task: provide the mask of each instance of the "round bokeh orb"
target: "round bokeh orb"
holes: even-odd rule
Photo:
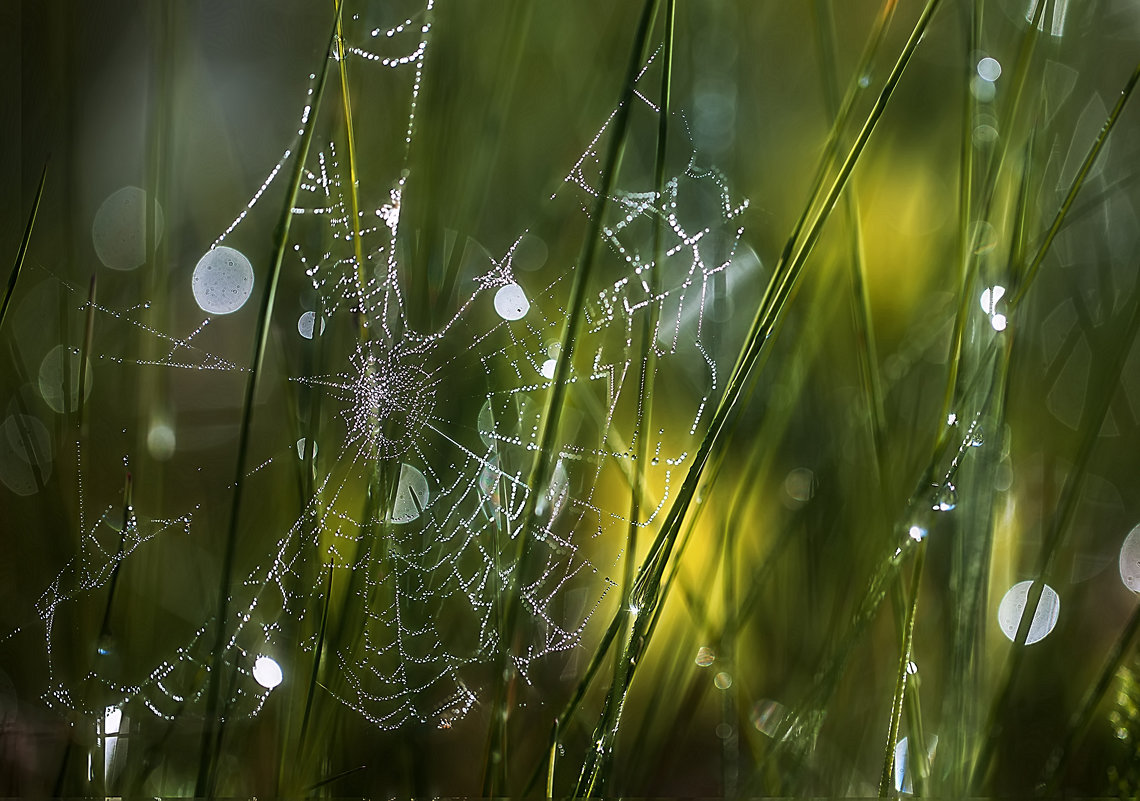
[[[498,289],[494,298],[494,307],[497,314],[505,320],[514,321],[522,318],[529,312],[530,304],[522,287],[516,283],[509,283]]]
[[[1122,581],[1128,589],[1134,592],[1140,592],[1140,524],[1132,529],[1123,542],[1119,556],[1119,570]]]
[[[1026,580],[1013,585],[1005,594],[1000,603],[997,614],[999,625],[1004,635],[1011,641],[1015,641],[1018,628],[1024,613],[1032,581]],[[1035,643],[1043,639],[1054,629],[1059,616],[1060,600],[1055,590],[1047,585],[1043,585],[1041,596],[1032,620],[1026,640],[1026,645]]]
[[[192,290],[195,301],[202,310],[210,314],[223,315],[235,312],[243,306],[252,294],[254,283],[254,272],[251,264],[244,254],[232,248],[220,246],[210,250],[199,260],[194,269],[192,279]]]
[[[92,242],[98,258],[106,267],[121,271],[130,271],[142,266],[146,262],[147,192],[136,186],[125,186],[115,191],[104,200],[95,214],[92,225]],[[155,244],[161,240],[164,226],[164,216],[160,205],[154,201]]]

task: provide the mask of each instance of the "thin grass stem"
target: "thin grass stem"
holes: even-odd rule
[[[3,301],[0,305],[0,329],[2,329],[7,312],[23,267],[39,207],[41,202],[45,186],[47,173],[47,162],[45,162],[32,206],[9,278]]]
[[[199,796],[212,795],[211,775],[221,744],[219,736],[221,725],[218,706],[221,693],[221,666],[228,621],[229,599],[250,437],[255,397],[269,336],[273,308],[295,203],[319,113],[339,20],[339,13],[334,24],[326,57],[315,86],[311,114],[294,155],[295,162],[278,225],[270,273],[259,311],[257,331],[251,366],[247,380],[239,435],[233,498],[229,524],[224,547],[215,625],[215,635],[208,677],[206,720],[203,731],[195,793]]]

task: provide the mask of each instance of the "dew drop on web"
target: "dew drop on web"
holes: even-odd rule
[[[504,319],[510,321],[519,320],[526,316],[530,308],[530,304],[522,287],[516,283],[509,283],[497,290],[494,299],[494,307],[497,314]]]

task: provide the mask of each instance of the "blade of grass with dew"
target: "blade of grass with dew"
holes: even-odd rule
[[[913,652],[914,630],[926,551],[926,546],[924,541],[917,548],[912,569],[909,605],[907,605],[902,630],[902,643],[890,713],[888,731],[884,751],[884,759],[879,783],[878,794],[880,798],[886,798],[894,792],[895,754],[900,724],[904,708],[904,699],[908,690],[908,679]],[[926,793],[921,783],[915,782],[915,793],[920,796]],[[914,750],[921,751],[921,743],[915,743]]]
[[[725,393],[714,414],[708,432],[697,453],[651,551],[652,563],[667,561],[681,519],[693,495],[711,451],[743,392],[749,376],[772,332],[783,315],[783,310],[820,233],[897,85],[941,0],[928,0],[925,7],[858,136],[848,152],[798,250],[793,245],[784,249],[795,254],[780,268],[779,263],[773,275],[728,382]],[[651,598],[662,568],[655,566],[641,575],[641,588],[647,601]]]
[[[745,475],[761,476],[775,453],[766,447],[768,431],[777,432],[783,430],[792,412],[790,405],[765,415],[759,430],[755,432],[752,454],[746,461],[751,467],[745,469]],[[670,572],[663,582],[662,598],[667,598],[675,584],[685,589],[680,570],[683,556],[706,507],[699,496],[695,496],[684,521]],[[728,449],[722,449],[713,454],[711,466],[705,476],[705,483],[709,488],[717,483],[721,469],[727,461]],[[804,376],[789,363],[780,381],[791,388],[794,395]],[[700,628],[710,628],[703,607],[697,608],[692,600],[694,594],[687,592],[682,594]],[[649,746],[645,735],[650,729],[651,717],[645,719],[640,731],[633,739],[635,749]],[[736,510],[742,502],[749,481],[741,480],[729,508]],[[817,297],[817,303],[823,303],[832,310],[840,296],[829,293]],[[657,624],[664,605],[659,604],[648,630],[651,635]],[[751,582],[748,596],[754,601],[758,596],[758,582]],[[813,307],[808,316],[821,314],[829,318],[834,312]],[[762,369],[771,351],[766,349],[759,358],[756,369]],[[674,730],[682,724],[679,709],[673,723],[665,729]],[[611,632],[617,626],[621,613],[620,609],[611,623]],[[710,586],[714,578],[707,575],[700,585]],[[742,620],[748,615],[749,603],[742,605]],[[729,439],[736,426],[735,419],[729,426]],[[782,318],[773,331],[778,332],[782,325]],[[809,340],[813,347],[821,343],[817,340]],[[612,641],[608,638],[603,644],[607,649]],[[654,708],[654,713],[666,711]],[[587,675],[591,680],[595,673]]]
[[[347,145],[349,180],[348,192],[352,222],[351,226],[354,258],[354,277],[356,278],[358,299],[363,309],[367,280],[361,242],[357,168],[357,152],[355,142],[351,95],[348,83],[347,68],[342,27],[343,0],[333,0],[336,28],[335,33],[336,53],[335,57],[338,65],[345,133]],[[362,315],[357,318],[364,327],[366,318]],[[366,336],[362,330],[361,337]]]
[[[970,302],[969,297],[975,260],[971,257],[973,230],[973,209],[975,201],[977,168],[972,138],[978,112],[978,102],[970,88],[974,69],[972,63],[974,54],[979,52],[982,30],[983,0],[974,0],[967,6],[966,35],[963,62],[964,73],[961,89],[963,102],[959,154],[958,185],[958,233],[957,240],[958,295],[959,307],[955,318],[948,358],[949,372],[946,383],[942,411],[942,420],[949,414],[953,405],[962,348],[966,315]]]
[[[973,448],[973,426],[950,456],[947,466],[950,439],[944,439],[917,483],[917,488],[906,505],[895,528],[895,545],[879,559],[845,631],[834,640],[813,679],[810,692],[781,723],[773,737],[773,744],[765,762],[771,762],[789,752],[795,762],[800,763],[813,746],[826,716],[830,701],[837,689],[850,657],[875,618],[881,603],[898,577],[903,565],[922,543],[923,537],[916,538],[912,530],[916,526],[928,532],[940,510],[937,504],[932,505],[932,490],[954,480],[966,456]],[[995,355],[991,353],[990,358],[978,375],[986,374],[992,367]],[[978,413],[979,417],[987,413],[988,409],[984,407]],[[940,483],[932,484],[932,476],[938,476]]]
[[[379,462],[370,475],[361,520],[366,521],[362,527],[350,565],[348,581],[341,594],[329,603],[330,617],[335,610],[338,617],[330,623],[324,653],[346,653],[350,659],[356,658],[362,644],[367,617],[377,604],[377,595],[381,588],[381,582],[367,582],[371,565],[385,565],[389,558],[390,516],[380,511],[390,509],[398,484],[399,463]],[[308,762],[318,756],[312,752],[319,744],[325,747],[324,762],[328,762],[335,749],[332,740],[342,721],[340,704],[319,705],[314,694],[314,705],[304,737],[298,744],[297,770],[298,782],[311,773]],[[331,660],[323,659],[316,663],[319,678],[315,683],[316,688],[323,688],[329,697],[339,698],[348,680],[343,673],[335,670]],[[394,590],[384,601],[385,606],[394,603]],[[330,586],[335,595],[335,578],[330,578]]]
[[[218,712],[221,683],[220,668],[228,613],[230,584],[236,547],[237,533],[255,395],[269,335],[273,306],[294,207],[320,108],[339,21],[338,15],[314,91],[311,113],[294,156],[295,162],[275,236],[276,240],[271,261],[271,270],[258,315],[258,332],[250,371],[246,384],[236,463],[234,493],[223,555],[215,628],[216,632],[212,650],[207,691],[206,722],[203,729],[195,796],[211,795],[213,767],[221,746],[220,736],[222,725]]]
[[[1090,385],[1094,376],[1100,380],[1100,391],[1091,395],[1095,400],[1086,406],[1078,428],[1082,435],[1073,466],[1068,475],[1055,511],[1045,532],[1034,578],[1027,594],[1010,654],[991,707],[985,738],[979,745],[978,754],[973,767],[970,789],[976,792],[985,781],[990,768],[1000,729],[997,722],[1009,707],[1024,658],[1026,643],[1046,582],[1051,579],[1055,560],[1073,519],[1087,474],[1087,469],[1129,353],[1140,329],[1140,290],[1130,299],[1131,313],[1118,335],[1105,337],[1104,349],[1094,349],[1094,354],[1104,352],[1110,343],[1117,345],[1104,360],[1094,358],[1090,371]]]
[[[1087,153],[1034,258],[1015,278],[1013,296],[1009,304],[1011,312],[1020,304],[1037,275],[1040,267],[1099,154],[1140,78],[1140,64],[1130,77],[1092,146]],[[1042,590],[1041,583],[1053,556],[1055,547],[1065,527],[1064,514],[1068,514],[1062,501],[1055,516],[1050,540],[1042,549],[1042,568],[1031,586],[1026,602],[1026,608],[1036,609]],[[969,786],[974,788],[985,779],[993,749],[993,728],[987,726],[985,741],[970,761],[973,767]],[[991,709],[991,719],[1006,708],[1007,698],[1020,665],[1020,646],[1016,646],[1006,670],[1006,677],[1001,684],[997,699]],[[1024,643],[1032,617],[1023,615],[1016,642]],[[1095,441],[1087,432],[1079,455],[1087,459]],[[1083,475],[1080,466],[1085,462],[1078,458],[1077,476]],[[1104,401],[1106,411],[1109,399]]]
[[[538,444],[527,481],[529,489],[520,517],[519,531],[503,617],[506,638],[501,645],[500,669],[496,673],[498,681],[488,742],[487,772],[483,784],[483,794],[489,796],[505,791],[506,754],[498,750],[502,727],[506,727],[507,711],[506,683],[509,672],[509,655],[514,646],[516,620],[521,602],[521,577],[527,573],[528,546],[539,498],[544,495],[553,466],[552,451],[558,432],[563,403],[570,376],[590,278],[595,264],[604,218],[622,158],[635,89],[635,80],[644,58],[658,0],[646,0],[635,36],[602,171],[601,183],[572,284],[560,343],[559,356],[543,413],[537,438]]]
[[[637,406],[639,414],[634,435],[637,439],[636,465],[631,489],[621,595],[618,643],[626,643],[638,610],[631,603],[634,581],[641,513],[640,502],[644,489],[643,474],[648,461],[648,432],[652,430],[653,396],[657,365],[656,342],[659,305],[651,300],[647,313],[642,318],[638,383],[639,393]],[[675,0],[666,0],[663,24],[663,40],[661,48],[661,84],[654,168],[654,190],[659,201],[665,197],[665,161],[671,110],[671,90],[675,21]],[[611,686],[623,690],[607,696],[601,727],[612,725],[614,738],[626,697],[628,662],[615,656]],[[604,793],[609,785],[613,762],[613,747],[588,751],[592,765],[583,767],[583,776],[588,769],[592,774],[585,789],[580,781],[576,795],[584,789],[585,794]],[[659,292],[661,267],[665,261],[662,240],[663,217],[657,214],[654,220],[652,246],[654,268],[649,273],[649,296],[655,300]]]
[[[301,490],[301,514],[309,518],[315,535],[305,565],[310,587],[315,585],[312,580],[321,569],[328,571],[324,596],[317,617],[319,621],[316,634],[317,640],[312,653],[312,665],[304,692],[303,710],[296,734],[289,746],[281,748],[282,760],[279,766],[279,788],[289,773],[296,773],[306,749],[306,740],[324,654],[333,594],[333,566],[322,562],[319,532],[323,516],[321,500],[317,495],[317,469],[316,454],[320,428],[321,403],[324,393],[320,383],[311,386],[308,393],[308,413],[304,436],[305,444],[299,466]],[[314,320],[314,334],[310,346],[304,350],[311,367],[325,363],[324,356],[328,351],[327,338],[320,333],[324,313],[323,304],[318,299]],[[295,665],[303,661],[302,650],[299,646],[295,651]],[[292,760],[286,760],[283,755],[292,751]]]
[[[843,198],[850,241],[850,277],[852,289],[852,313],[858,346],[857,353],[866,405],[870,420],[873,463],[881,490],[877,502],[872,505],[872,529],[886,531],[882,518],[886,505],[884,494],[888,485],[884,462],[886,435],[884,404],[869,296],[867,292],[859,207],[853,179],[852,186]],[[907,668],[910,664],[913,645],[913,626],[922,574],[921,570],[923,549],[920,553],[912,583],[913,597],[908,609],[901,642],[900,671],[892,704],[883,776],[880,786],[880,796],[888,791],[895,750],[894,745],[907,691]],[[828,109],[833,118],[838,116],[839,106],[835,59],[836,39],[831,4],[817,0],[814,10],[817,21],[817,51]],[[916,732],[921,730],[920,710],[914,693],[909,693],[910,703],[906,705],[909,727]],[[897,609],[907,609],[901,583],[894,583],[894,592]],[[919,771],[920,777],[915,786],[920,795],[925,788],[923,771]],[[924,755],[922,742],[916,742],[916,752],[921,762]]]
[[[929,0],[896,62],[882,90],[824,199],[805,237],[782,273],[775,273],[755,318],[721,401],[713,415],[708,431],[679,490],[639,576],[635,602],[642,613],[649,611],[649,615],[638,617],[653,619],[660,599],[661,577],[670,557],[680,526],[710,454],[726,427],[727,422],[749,382],[749,377],[772,332],[782,318],[787,301],[797,283],[803,267],[852,171],[939,4],[939,0]],[[644,631],[635,628],[633,641],[645,646]],[[637,654],[627,654],[626,658],[637,660]]]
[[[43,195],[47,173],[47,162],[45,162],[32,207],[9,278],[3,301],[0,305],[0,329],[1,329],[23,267],[39,207]]]

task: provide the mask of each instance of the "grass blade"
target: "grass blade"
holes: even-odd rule
[[[250,371],[247,379],[239,437],[235,474],[234,495],[224,549],[215,623],[215,635],[210,666],[207,693],[206,721],[203,731],[195,795],[205,796],[214,794],[214,766],[221,747],[222,722],[219,711],[221,688],[221,665],[226,633],[230,586],[232,575],[255,396],[270,332],[270,327],[277,286],[288,241],[289,228],[307,157],[319,115],[333,47],[337,41],[338,14],[333,29],[325,61],[319,73],[312,101],[312,111],[294,157],[295,163],[277,228],[269,278],[259,311],[257,333]]]
[[[33,204],[8,282],[3,301],[0,305],[0,328],[1,330],[23,266],[40,204],[44,190],[47,172],[47,163],[45,162]]]

